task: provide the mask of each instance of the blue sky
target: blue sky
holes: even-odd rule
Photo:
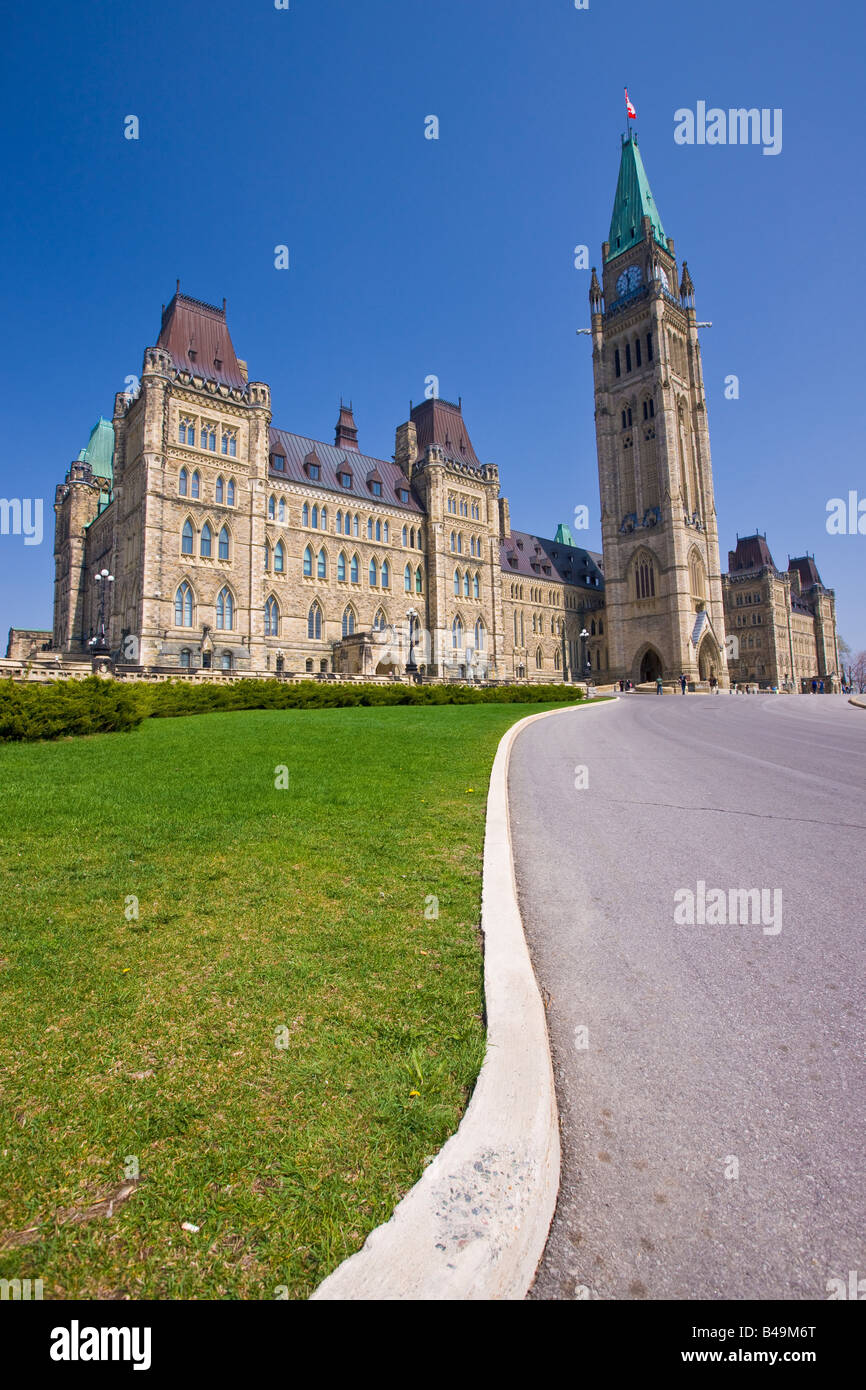
[[[145,8],[98,2],[14,7],[4,22],[2,280],[5,416],[0,496],[45,498],[45,539],[39,547],[0,535],[0,626],[51,626],[53,488],[159,332],[160,309],[179,280],[185,293],[227,306],[234,344],[253,376],[271,383],[275,425],[331,441],[340,395],[353,399],[362,450],[390,458],[396,428],[433,373],[445,398],[463,397],[464,413],[478,455],[498,464],[514,525],[548,536],[587,502],[593,527],[579,539],[600,547],[590,345],[575,329],[588,325],[588,272],[573,268],[573,247],[586,243],[598,265],[616,188],[625,83],[637,107],[639,142],[660,214],[696,284],[706,380],[723,566],[737,535],[765,530],[777,565],[808,549],[837,598],[840,631],[856,650],[866,648],[865,535],[827,535],[827,500],[866,490],[858,400],[863,401],[864,186],[861,145],[863,6],[739,1],[709,6],[594,0],[580,12],[570,0],[292,0],[287,12],[264,0],[155,1]],[[677,146],[673,112],[697,106],[783,108],[783,148],[775,157],[754,146]],[[291,269],[274,270],[275,245],[289,245]],[[124,116],[139,116],[140,140],[124,140]],[[440,140],[424,139],[425,116],[440,118]],[[727,375],[739,376],[740,399],[724,399]]]

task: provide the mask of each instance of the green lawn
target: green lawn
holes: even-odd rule
[[[303,1297],[383,1220],[458,1123],[483,1057],[480,880],[486,789],[495,746],[508,726],[543,707],[481,705],[234,713],[148,721],[133,733],[0,748],[3,817],[0,823],[0,1277],[43,1278],[45,1298],[246,1298]],[[428,894],[439,899],[439,919],[424,917]],[[274,787],[277,766],[288,767],[288,789]]]

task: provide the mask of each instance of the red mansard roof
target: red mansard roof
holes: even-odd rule
[[[157,343],[171,355],[175,369],[218,382],[232,388],[244,389],[247,384],[238,362],[227,325],[225,310],[185,296],[178,291],[163,312],[160,334]]]

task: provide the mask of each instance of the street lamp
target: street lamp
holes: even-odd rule
[[[93,650],[100,653],[108,651],[108,646],[105,634],[105,607],[109,584],[114,582],[114,576],[105,568],[104,568],[95,575],[95,582],[99,587],[99,598],[98,631],[96,639],[92,642]]]
[[[410,608],[407,612],[407,616],[409,623],[409,647],[408,658],[406,666],[406,674],[410,676],[413,680],[417,680],[418,672],[418,668],[415,658],[414,640],[415,624],[415,619],[419,616],[415,608]]]
[[[591,662],[589,659],[586,644],[590,634],[584,626],[579,635],[583,645],[582,663],[585,677],[587,680],[591,671]]]

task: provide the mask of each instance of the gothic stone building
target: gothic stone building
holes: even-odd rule
[[[333,444],[285,431],[272,423],[270,391],[236,355],[224,310],[177,293],[164,311],[156,344],[146,349],[138,392],[117,394],[112,421],[101,419],[56,494],[54,648],[85,656],[103,617],[108,645],[140,666],[168,670],[380,674],[403,670],[411,653],[425,674],[441,678],[561,680],[592,674],[598,680],[729,679],[725,634],[738,577],[721,577],[705,394],[692,282],[685,262],[679,276],[673,240],[664,234],[634,135],[624,140],[609,239],[604,243],[602,283],[593,269],[590,297],[603,556],[575,546],[565,525],[549,540],[512,529],[496,465],[478,458],[459,404],[425,399],[397,429],[392,460],[362,453],[352,407],[341,404]],[[836,669],[833,595],[800,571],[786,583],[770,566],[765,582],[787,595],[801,669],[828,674]]]

